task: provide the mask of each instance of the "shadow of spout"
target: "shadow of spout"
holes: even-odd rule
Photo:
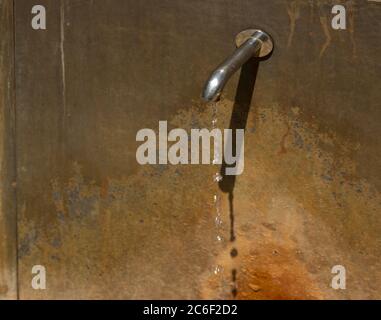
[[[254,89],[259,65],[259,59],[252,58],[243,65],[240,76],[238,85],[229,128],[232,129],[232,150],[236,152],[236,129],[245,129],[247,122],[250,107]],[[226,175],[226,169],[234,165],[228,165],[224,158],[220,173],[223,178],[219,183],[219,187],[221,191],[229,194],[229,209],[230,231],[230,242],[234,243],[236,239],[235,230],[234,198],[234,191],[236,176],[234,175]],[[237,269],[232,269],[232,288],[231,293],[234,298],[238,295],[237,280]],[[238,249],[233,247],[230,253],[231,257],[234,258],[238,255]]]
[[[236,129],[245,129],[249,112],[257,75],[259,64],[259,59],[255,58],[252,58],[243,65],[240,76],[231,117],[229,129],[232,129],[232,151],[236,150]],[[219,187],[223,192],[231,194],[232,198],[236,177],[235,175],[226,175],[226,169],[235,165],[229,165],[223,160],[220,173],[223,178],[219,183]]]

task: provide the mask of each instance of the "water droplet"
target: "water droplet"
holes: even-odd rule
[[[219,182],[222,181],[223,178],[221,174],[220,173],[216,173],[214,176],[214,180],[215,182]]]
[[[215,223],[216,227],[220,227],[222,224],[223,223],[221,217],[219,216],[218,215],[215,219]]]
[[[214,270],[214,274],[216,275],[222,272],[223,272],[223,267],[221,265],[217,265]]]
[[[220,158],[221,157],[217,156],[213,159],[212,163],[215,164],[220,164],[221,162]]]

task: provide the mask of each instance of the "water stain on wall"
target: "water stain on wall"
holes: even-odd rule
[[[317,16],[319,22],[324,40],[320,47],[319,58],[323,57],[327,49],[331,46],[333,41],[343,41],[342,37],[347,37],[348,35],[352,46],[352,57],[354,60],[357,56],[356,42],[354,37],[355,27],[356,1],[352,0],[331,1],[327,0],[309,1],[293,0],[287,2],[287,12],[289,19],[289,31],[287,43],[287,49],[292,46],[298,20],[300,20],[301,15],[309,15],[310,25],[312,31],[313,29],[314,20]],[[331,11],[334,6],[340,4],[344,6],[347,13],[346,17],[347,21],[346,25],[349,32],[343,35],[343,31],[336,32],[338,31],[332,29],[331,23],[334,16]]]

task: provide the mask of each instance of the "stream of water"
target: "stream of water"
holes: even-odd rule
[[[216,232],[216,240],[219,245],[222,248],[224,242],[224,238],[222,232],[223,223],[222,214],[222,208],[220,191],[218,185],[218,184],[223,178],[218,170],[213,174],[213,180],[215,183],[213,199],[214,209],[215,215],[214,220]],[[212,130],[217,128],[218,124],[218,109],[217,102],[214,102],[212,106]],[[214,150],[213,165],[218,165],[221,161],[222,154],[222,150]],[[220,265],[216,265],[214,268],[214,275],[220,275],[223,271],[223,267]]]
[[[219,187],[219,183],[223,180],[223,176],[221,175],[219,166],[222,161],[223,143],[220,149],[214,151],[213,165],[215,165],[217,169],[213,176],[213,180],[215,185],[213,189],[214,191],[213,199],[214,209],[215,217],[214,215],[214,220],[216,232],[215,235],[217,244],[218,244],[217,248],[218,252],[222,250],[225,244],[225,240],[223,234],[223,225],[224,227],[222,204],[221,191]],[[232,191],[229,192],[230,214],[230,223],[231,231],[230,242],[233,244],[235,241],[234,227],[233,200],[233,195]],[[212,130],[218,128],[218,106],[216,101],[212,105]],[[231,278],[232,291],[231,291],[234,298],[237,294],[237,271],[234,267],[231,271],[232,280]],[[224,269],[222,265],[218,264],[214,266],[214,274],[221,277],[223,275]],[[233,259],[237,256],[238,252],[234,246],[230,253],[230,254]]]

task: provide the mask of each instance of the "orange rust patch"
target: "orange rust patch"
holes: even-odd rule
[[[262,248],[258,251],[244,257],[242,263],[241,267],[237,274],[238,290],[237,299],[246,299],[250,300],[261,299],[289,300],[298,299],[323,299],[322,295],[305,269],[304,265],[297,260],[295,252],[289,249],[276,247],[267,246]]]
[[[82,164],[75,164],[69,180],[52,179],[51,222],[47,227],[42,227],[27,215],[30,205],[26,203],[19,222],[21,242],[27,244],[21,263],[22,298],[43,296],[52,298],[193,299],[231,299],[235,274],[238,299],[302,299],[379,297],[379,258],[380,246],[377,241],[380,229],[379,212],[380,195],[364,180],[358,179],[353,155],[358,147],[357,142],[344,140],[334,134],[319,132],[313,123],[304,123],[299,119],[297,110],[291,114],[280,113],[278,105],[255,108],[258,115],[253,114],[249,117],[245,135],[245,172],[236,178],[232,210],[229,205],[229,195],[220,190],[223,222],[221,234],[226,241],[222,244],[216,242],[214,195],[217,187],[212,178],[218,168],[214,166],[143,166],[135,175],[126,177],[112,177],[99,185],[81,169]],[[211,106],[201,109],[194,106],[177,114],[170,122],[171,126],[189,130],[194,127],[209,128],[213,111]],[[29,267],[37,259],[50,270],[50,291],[40,292],[30,289]],[[344,264],[350,271],[349,289],[344,293],[330,289],[331,269],[334,264]],[[218,106],[219,127],[228,127],[233,103],[223,99]],[[279,140],[283,136],[283,149],[287,141],[287,153],[278,158]],[[229,242],[234,215],[234,243]],[[223,270],[214,274],[217,266]],[[365,269],[370,278],[363,277]],[[238,251],[232,255],[233,248]]]

